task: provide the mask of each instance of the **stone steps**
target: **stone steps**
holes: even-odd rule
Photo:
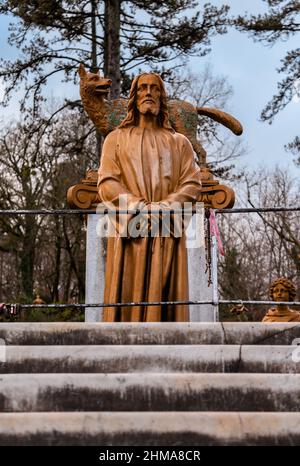
[[[289,373],[300,373],[300,362],[294,362],[293,357],[298,354],[300,361],[299,347],[293,346],[223,345],[105,345],[98,346],[94,345],[65,345],[45,346],[6,346],[6,361],[0,364],[0,373],[93,373],[97,372],[108,373],[149,372],[210,372]]]
[[[87,445],[142,446],[261,445],[300,445],[300,347],[295,346],[295,339],[300,337],[300,324],[222,323],[95,324],[73,323],[2,323],[0,327],[0,338],[4,344],[0,348],[0,445]]]
[[[221,345],[225,344],[236,345],[291,345],[293,340],[300,337],[300,323],[272,323],[264,324],[260,322],[244,323],[231,322],[221,323],[145,323],[132,324],[128,323],[71,323],[63,323],[6,323],[0,326],[0,338],[5,340],[6,345],[137,345],[209,345],[214,344]]]
[[[1,376],[0,385],[0,412],[101,411],[239,411],[274,411],[278,412],[291,411],[297,411],[300,405],[300,374],[234,374],[172,373],[166,374],[148,373],[122,374],[7,374]]]
[[[134,446],[185,446],[252,445],[287,445],[292,446],[300,444],[300,413],[291,413],[215,412],[174,412],[100,412],[40,413],[0,413],[0,446],[7,445],[69,445]]]

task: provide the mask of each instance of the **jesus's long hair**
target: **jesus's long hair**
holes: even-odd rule
[[[163,81],[159,75],[155,73],[142,73],[134,78],[131,86],[128,104],[127,111],[127,115],[124,120],[120,123],[119,128],[124,128],[130,126],[137,126],[139,118],[139,112],[136,105],[137,93],[137,86],[139,78],[146,75],[151,75],[155,76],[158,80],[160,84],[161,95],[160,98],[160,110],[158,116],[158,125],[170,131],[174,132],[174,130],[171,126],[169,121],[167,101],[167,96],[164,85]]]

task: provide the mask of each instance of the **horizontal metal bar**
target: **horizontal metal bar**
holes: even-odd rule
[[[296,306],[300,306],[300,302],[299,301],[285,302],[269,301],[265,300],[266,301],[250,300],[219,300],[219,304],[234,304],[238,305],[240,304],[259,305],[281,305]]]
[[[231,304],[242,305],[240,304],[261,305],[281,305],[296,306],[300,306],[300,301],[286,302],[269,301],[245,300],[219,300],[218,303],[211,301],[195,301],[183,300],[181,301],[155,301],[149,302],[145,301],[139,302],[115,303],[91,303],[57,304],[20,304],[21,308],[27,309],[34,308],[47,308],[51,309],[60,308],[68,308],[72,307],[76,308],[95,307],[119,307],[140,306],[171,305],[181,305],[185,304],[190,305],[204,305]]]
[[[92,303],[84,304],[86,303],[62,304],[42,304],[38,305],[34,304],[19,304],[23,308],[68,308],[73,307],[77,308],[94,307],[121,307],[138,306],[142,306],[169,305],[192,304],[190,305],[197,304],[212,304],[212,301],[190,301],[184,300],[182,301],[155,301],[149,302],[145,301],[141,302],[111,303]]]
[[[259,212],[263,213],[272,212],[279,212],[300,211],[300,207],[271,207],[269,208],[242,208],[222,209],[217,209],[216,208],[215,213],[219,214],[236,213],[255,213]]]
[[[113,210],[105,209],[96,211],[91,209],[31,209],[33,210],[20,209],[0,210],[0,215],[77,215],[98,214],[103,215],[110,214],[114,215],[119,214],[147,214],[151,213],[155,214],[164,213],[176,213],[180,214],[184,212],[187,213],[195,213],[197,209],[186,209],[172,209],[168,210],[164,209],[158,210],[152,210],[146,211],[137,209],[133,210]],[[219,214],[236,213],[274,212],[287,212],[300,211],[300,207],[271,207],[269,208],[244,208],[222,209],[214,209],[215,213]]]
[[[152,214],[158,214],[175,213],[180,214],[184,213],[191,214],[196,212],[196,208],[190,209],[186,209],[174,209],[148,210],[141,210],[137,209],[133,210],[114,210],[104,209],[100,211],[91,210],[87,209],[86,210],[80,209],[72,209],[68,210],[64,209],[58,210],[0,210],[0,215],[79,215],[95,214],[104,215],[116,215],[123,214],[127,215],[130,214],[134,215],[143,214],[147,215]]]
[[[89,214],[93,214],[97,213],[93,210],[73,209],[31,209],[33,210],[19,209],[14,210],[10,209],[12,210],[0,210],[0,215],[76,215],[80,214],[82,215]]]

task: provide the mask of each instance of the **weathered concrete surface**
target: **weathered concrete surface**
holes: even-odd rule
[[[85,303],[100,303],[104,302],[105,267],[106,253],[106,238],[100,237],[98,233],[98,229],[103,216],[98,214],[89,214],[87,217],[87,227],[86,236],[87,240],[86,245],[86,292]],[[85,321],[90,322],[102,322],[103,308],[95,307],[87,307],[85,310]]]
[[[156,374],[138,373],[136,374],[84,374],[47,374],[24,374],[2,375],[0,379],[0,412],[79,411],[275,411],[298,411],[300,404],[300,374],[188,374],[184,373]]]
[[[111,373],[122,372],[172,372],[176,371],[195,372],[235,372],[238,368],[240,346],[223,345],[212,346],[162,345],[148,345],[145,349],[144,345],[91,346],[60,346],[6,346],[6,361],[0,364],[0,373],[36,373],[55,372],[59,373],[70,372],[80,373],[97,372],[107,372]]]
[[[125,372],[241,372],[300,373],[300,362],[293,361],[293,356],[299,353],[299,346],[264,346],[262,351],[261,346],[215,345],[174,345],[170,346],[164,345],[148,345],[145,349],[143,345],[96,346],[70,346],[6,346],[6,361],[0,364],[0,373],[44,373],[48,372],[67,373],[72,372],[76,373],[99,372],[110,373]]]
[[[4,339],[6,345],[136,345],[149,345],[156,344],[161,345],[184,344],[189,345],[230,344],[259,345],[291,345],[295,338],[300,338],[300,323],[271,323],[265,324],[260,322],[248,323],[195,323],[112,323],[12,323],[0,323],[0,338]]]
[[[188,261],[189,300],[193,300],[213,301],[213,285],[208,286],[208,271],[206,271],[206,258],[204,232],[204,208],[199,206],[196,207],[198,211],[191,219],[186,231],[187,243],[186,241]],[[215,307],[210,304],[204,305],[190,305],[189,308],[190,322],[214,322],[218,319],[215,311]],[[213,274],[212,275],[213,279],[217,282],[217,268],[214,268],[212,263]]]
[[[291,346],[295,339],[300,337],[300,324],[225,323],[107,324],[58,323],[44,324],[2,323],[0,327],[0,336],[4,341],[0,354],[0,399],[0,445],[117,445],[124,446],[139,445],[148,446],[255,445],[300,445],[300,413],[295,411],[300,407],[300,346]]]
[[[240,372],[253,372],[260,373],[258,372],[279,373],[300,373],[300,346],[266,346],[262,347],[258,346],[241,346],[239,373]]]
[[[51,445],[152,446],[253,445],[300,445],[300,413],[236,413],[182,412],[129,412],[99,413],[91,412],[79,413],[0,413],[0,445]]]

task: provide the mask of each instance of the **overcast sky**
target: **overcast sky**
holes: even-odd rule
[[[254,167],[260,165],[266,165],[271,166],[277,164],[293,168],[292,155],[284,150],[284,145],[292,140],[299,132],[299,119],[300,103],[293,102],[283,111],[279,113],[272,125],[258,121],[262,109],[276,91],[276,85],[281,76],[276,72],[276,68],[280,66],[280,61],[287,51],[298,46],[296,36],[287,42],[279,42],[271,48],[264,46],[260,43],[255,43],[246,34],[242,34],[234,30],[230,30],[228,34],[215,37],[212,41],[212,52],[205,58],[190,58],[190,67],[194,72],[201,71],[206,63],[210,63],[214,74],[227,77],[233,88],[234,94],[229,106],[230,112],[240,120],[244,127],[243,139],[249,150],[241,163]],[[232,14],[242,14],[246,11],[253,13],[264,11],[265,3],[261,0],[211,0],[212,4],[219,5],[226,3],[230,5]],[[17,55],[15,51],[7,46],[6,39],[9,20],[5,17],[0,17],[0,53],[2,57],[11,58]],[[15,105],[12,105],[9,110],[2,110],[1,121],[5,119],[6,115],[16,114]],[[61,97],[66,91],[69,95],[70,90],[65,90],[65,86],[57,88]],[[2,93],[3,85],[0,81],[0,99]]]

